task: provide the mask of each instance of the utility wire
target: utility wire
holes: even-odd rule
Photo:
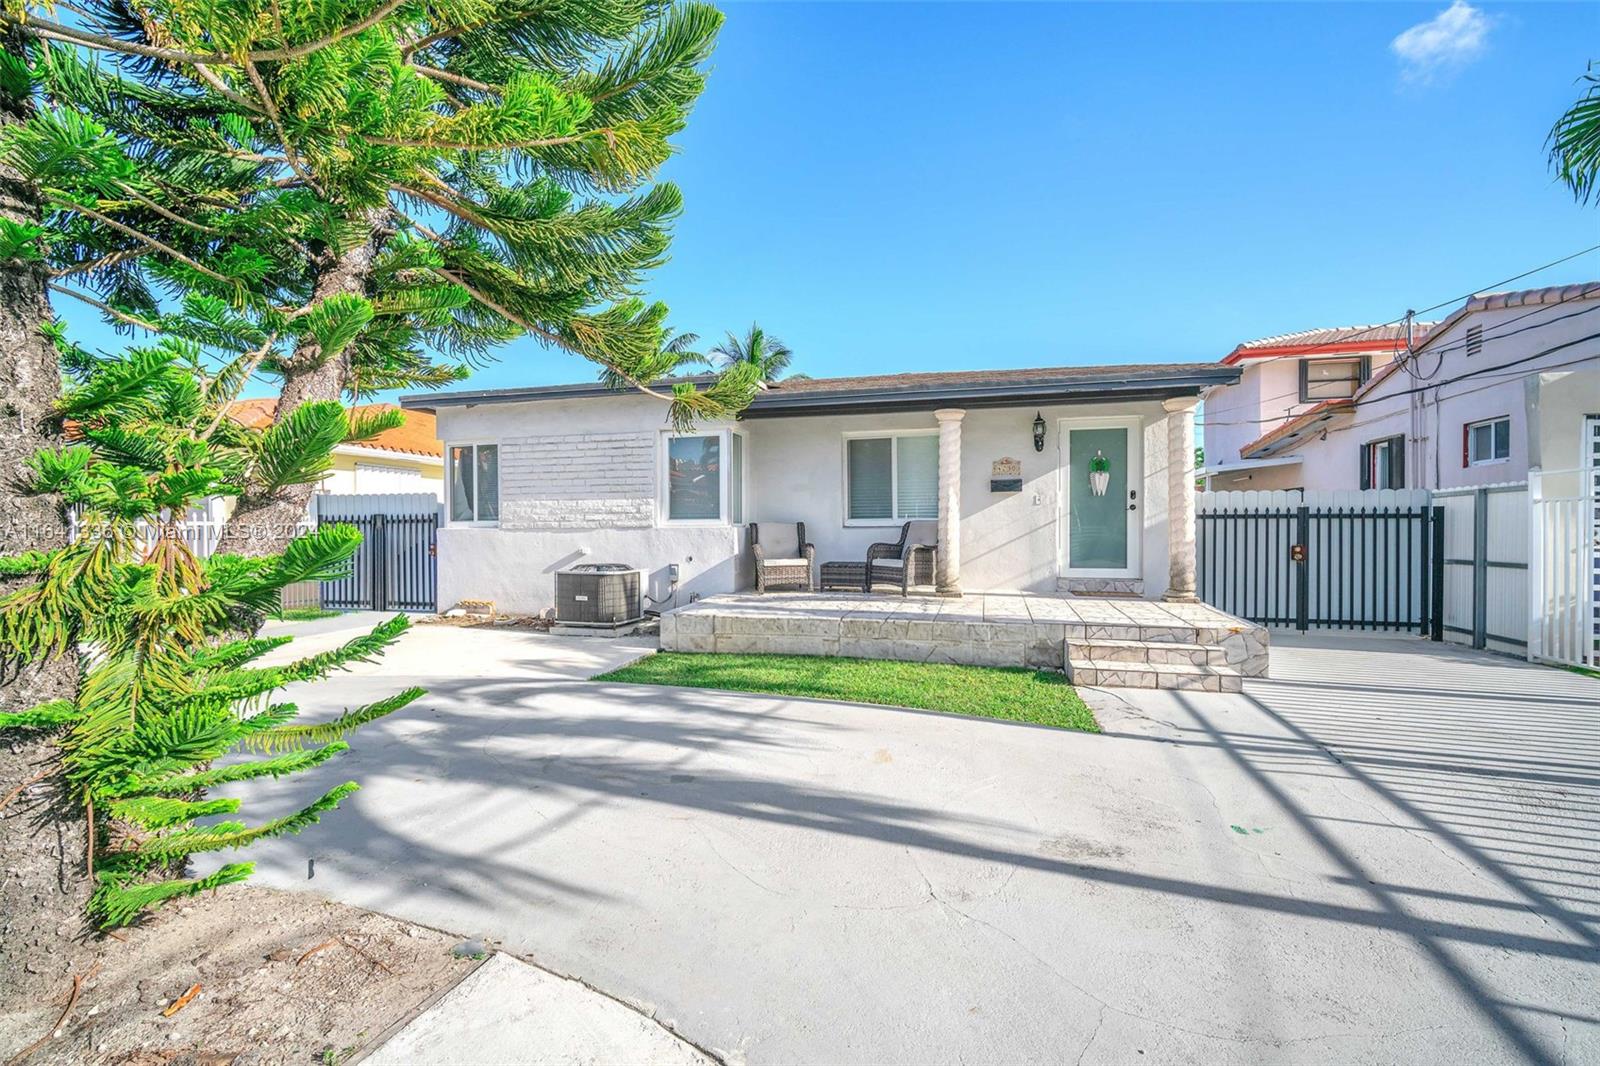
[[[1514,329],[1501,332],[1485,333],[1472,341],[1464,339],[1436,350],[1442,353],[1458,349],[1473,343],[1502,339],[1534,329],[1556,324],[1575,317],[1600,311],[1600,305],[1596,305]],[[1267,418],[1226,420],[1219,421],[1203,418],[1197,419],[1197,424],[1214,426],[1260,424],[1289,420],[1299,415],[1281,415]],[[1501,324],[1502,327],[1511,325],[1542,311],[1557,307],[1571,299],[1582,298],[1600,291],[1600,285],[1577,295],[1555,303],[1541,305],[1528,312]],[[1447,381],[1429,383],[1411,391],[1422,391],[1428,388],[1442,387]],[[1261,402],[1265,402],[1297,396],[1297,392],[1264,398]],[[1385,392],[1380,398],[1410,394]],[[1484,369],[1491,370],[1514,364],[1510,363]]]

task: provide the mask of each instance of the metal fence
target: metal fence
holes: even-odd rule
[[[1427,492],[1374,490],[1342,493],[1248,492],[1202,493],[1197,510],[1197,558],[1201,598],[1220,609],[1262,625],[1300,629],[1407,630],[1438,638],[1440,622],[1440,514],[1429,505]]]
[[[373,495],[326,495],[315,498],[318,526],[339,522],[355,526],[364,538],[347,577],[322,584],[322,605],[332,609],[363,609],[383,611],[435,611],[437,607],[436,535],[439,521],[439,504],[432,494],[377,494]]]

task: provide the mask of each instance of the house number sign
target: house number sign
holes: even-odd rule
[[[1022,488],[1021,465],[1019,460],[1009,457],[1003,457],[992,462],[990,492],[1020,492]]]

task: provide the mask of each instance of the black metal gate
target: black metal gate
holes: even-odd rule
[[[1381,508],[1298,507],[1272,509],[1211,510],[1197,514],[1197,557],[1200,598],[1212,605],[1256,624],[1299,629],[1412,630],[1436,640],[1442,639],[1443,508]]]
[[[436,544],[437,514],[369,514],[347,515],[319,514],[318,525],[338,523],[354,525],[364,538],[355,556],[349,576],[322,584],[322,604],[329,609],[366,609],[384,611],[436,611],[437,590]]]

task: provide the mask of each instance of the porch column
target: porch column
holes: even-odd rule
[[[1167,414],[1168,481],[1167,488],[1169,584],[1163,599],[1178,602],[1195,602],[1197,598],[1194,411],[1198,403],[1198,397],[1179,397],[1162,401]]]
[[[942,409],[934,412],[939,424],[938,495],[938,539],[936,582],[939,593],[947,595],[959,595],[960,563],[960,513],[961,421],[966,411],[958,409]]]

